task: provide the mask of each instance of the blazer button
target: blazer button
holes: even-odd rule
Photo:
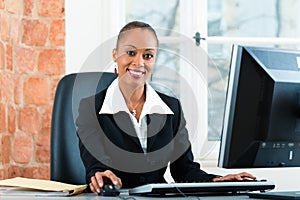
[[[144,176],[141,176],[139,179],[140,182],[143,183],[147,180],[146,179]]]

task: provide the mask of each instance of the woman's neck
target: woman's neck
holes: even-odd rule
[[[126,103],[132,103],[134,105],[136,103],[140,102],[143,97],[144,99],[145,90],[144,92],[145,88],[144,85],[138,86],[134,88],[125,86],[120,84],[119,85],[120,89],[125,99]]]
[[[146,99],[145,86],[143,85],[139,86],[135,88],[126,87],[126,86],[119,84],[120,89],[123,95],[128,108],[132,115],[139,121],[140,115],[144,104]]]

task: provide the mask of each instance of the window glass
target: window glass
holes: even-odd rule
[[[300,1],[298,0],[256,0],[249,1],[243,0],[211,0],[207,1],[208,9],[208,36],[222,36],[245,37],[299,37],[300,33],[300,24],[298,19],[300,18]]]
[[[174,31],[179,32],[179,26],[178,22],[179,16],[179,0],[167,0],[169,1],[153,0],[150,1],[146,0],[126,0],[126,22],[128,22],[136,20],[140,21],[144,21],[148,23],[155,28],[162,28],[166,30],[161,35],[168,36]]]
[[[143,21],[150,24],[156,31],[160,41],[159,49],[156,62],[156,66],[153,71],[152,82],[160,82],[160,85],[155,85],[157,90],[168,94],[172,93],[173,96],[179,97],[180,95],[178,90],[179,86],[179,82],[176,73],[171,77],[167,77],[164,75],[171,71],[175,72],[179,70],[179,65],[180,59],[178,56],[180,51],[178,43],[171,43],[163,41],[161,37],[177,36],[179,32],[179,0],[167,0],[169,1],[154,0],[150,1],[146,0],[126,0],[126,23],[133,21]]]
[[[229,66],[230,64],[230,56],[231,46],[224,44],[209,44],[208,49],[213,51],[208,51],[210,55],[214,55],[208,59],[210,60],[208,67],[208,74],[207,72],[208,80],[208,140],[211,141],[220,140],[221,135],[221,131],[223,120],[223,116],[227,86]]]

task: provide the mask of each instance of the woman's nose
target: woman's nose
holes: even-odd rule
[[[137,67],[143,67],[144,65],[144,59],[142,54],[136,54],[135,59],[134,57],[133,64]]]

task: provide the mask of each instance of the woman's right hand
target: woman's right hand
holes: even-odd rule
[[[120,188],[122,187],[122,184],[121,179],[116,176],[112,171],[108,170],[107,170],[103,172],[96,172],[94,176],[91,177],[91,181],[89,185],[90,188],[92,192],[98,194],[100,193],[103,186],[106,183],[105,180],[108,180],[113,184]]]

